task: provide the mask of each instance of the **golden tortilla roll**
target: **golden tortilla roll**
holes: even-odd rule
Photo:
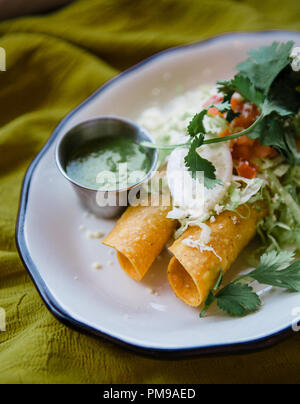
[[[112,231],[103,241],[104,244],[117,250],[117,254],[120,265],[128,275],[136,281],[140,281],[144,276],[175,231],[177,226],[177,222],[166,217],[172,207],[154,206],[138,206],[136,207],[129,207],[121,217]]]
[[[258,221],[264,217],[266,213],[265,209],[261,206],[247,206],[243,205],[238,208],[238,213],[230,211],[226,211],[219,215],[214,223],[206,222],[211,230],[211,237],[208,245],[213,248],[214,252],[205,250],[201,252],[199,248],[193,248],[181,243],[186,239],[199,240],[202,230],[198,227],[191,227],[178,239],[174,243],[169,249],[174,255],[170,262],[168,269],[168,276],[170,284],[176,295],[179,298],[189,305],[195,307],[205,302],[210,291],[214,286],[220,273],[220,267],[226,273],[241,252],[255,236]]]

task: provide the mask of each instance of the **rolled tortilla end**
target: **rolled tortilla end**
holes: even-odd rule
[[[162,206],[138,206],[136,207],[129,207],[125,212],[109,235],[103,240],[103,244],[113,248],[117,251],[117,256],[120,264],[124,271],[134,280],[139,281],[143,278],[157,257],[161,252],[173,234],[176,229],[177,222],[166,217],[171,208]]]
[[[190,306],[196,307],[204,303],[209,293],[216,284],[221,268],[226,273],[244,248],[248,245],[255,235],[258,221],[266,215],[267,211],[262,205],[255,206],[251,205],[247,206],[243,205],[238,208],[236,213],[231,211],[224,212],[217,217],[214,223],[207,222],[206,224],[210,227],[211,233],[210,240],[207,246],[201,247],[194,247],[200,239],[202,229],[196,226],[191,227],[178,239],[174,243],[169,249],[174,255],[169,264],[168,269],[168,278],[171,286],[177,297]],[[190,241],[194,242],[193,247],[184,242],[187,238]]]
[[[188,305],[196,307],[200,304],[200,294],[196,283],[186,270],[177,259],[173,257],[170,262],[168,268],[168,276],[170,284],[175,293],[177,297],[184,301]]]

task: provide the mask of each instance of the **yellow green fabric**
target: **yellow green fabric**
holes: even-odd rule
[[[82,0],[51,14],[7,21],[0,24],[0,46],[7,51],[7,72],[0,72],[0,304],[7,312],[7,332],[0,332],[0,383],[226,383],[268,383],[300,382],[300,348],[298,335],[271,349],[249,355],[229,356],[170,362],[143,358],[104,341],[77,333],[60,324],[46,309],[18,256],[14,239],[19,196],[23,177],[30,162],[42,147],[59,121],[73,108],[100,86],[119,72],[148,56],[169,47],[203,39],[215,34],[231,31],[243,31],[280,28],[295,30],[300,30],[300,11],[299,0],[249,0],[245,1],[221,0]]]

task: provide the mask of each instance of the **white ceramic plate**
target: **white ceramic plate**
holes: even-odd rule
[[[232,319],[224,316],[216,310],[203,319],[199,319],[199,311],[187,306],[175,297],[167,281],[166,271],[169,258],[167,251],[155,264],[142,283],[137,283],[126,276],[119,266],[115,255],[110,255],[110,249],[102,245],[99,240],[88,239],[83,231],[79,229],[82,224],[88,229],[108,232],[114,227],[114,221],[104,221],[92,217],[86,218],[69,183],[62,177],[55,164],[54,153],[56,142],[65,132],[80,121],[99,115],[117,115],[134,119],[146,108],[154,104],[164,104],[174,97],[179,84],[188,90],[205,83],[215,83],[216,79],[232,77],[237,63],[245,59],[246,51],[275,41],[286,41],[291,39],[300,45],[300,34],[292,32],[263,32],[247,34],[242,33],[219,36],[197,44],[168,50],[145,61],[106,84],[62,121],[44,148],[31,165],[26,175],[22,193],[17,230],[17,241],[20,254],[36,286],[49,309],[64,323],[106,338],[140,352],[160,356],[182,356],[256,349],[269,345],[290,334],[296,308],[300,306],[299,295],[277,290],[263,297],[265,305],[257,313],[241,319]],[[104,268],[98,271],[92,268],[93,262],[101,262]],[[242,257],[236,267],[241,268]],[[149,289],[153,289],[157,294],[151,294]]]

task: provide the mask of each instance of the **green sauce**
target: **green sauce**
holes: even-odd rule
[[[87,142],[81,149],[72,154],[67,165],[66,170],[69,177],[81,185],[96,189],[109,190],[122,189],[141,181],[149,171],[151,167],[151,160],[145,149],[133,140],[124,136],[116,136],[114,137],[105,137],[100,140]]]

